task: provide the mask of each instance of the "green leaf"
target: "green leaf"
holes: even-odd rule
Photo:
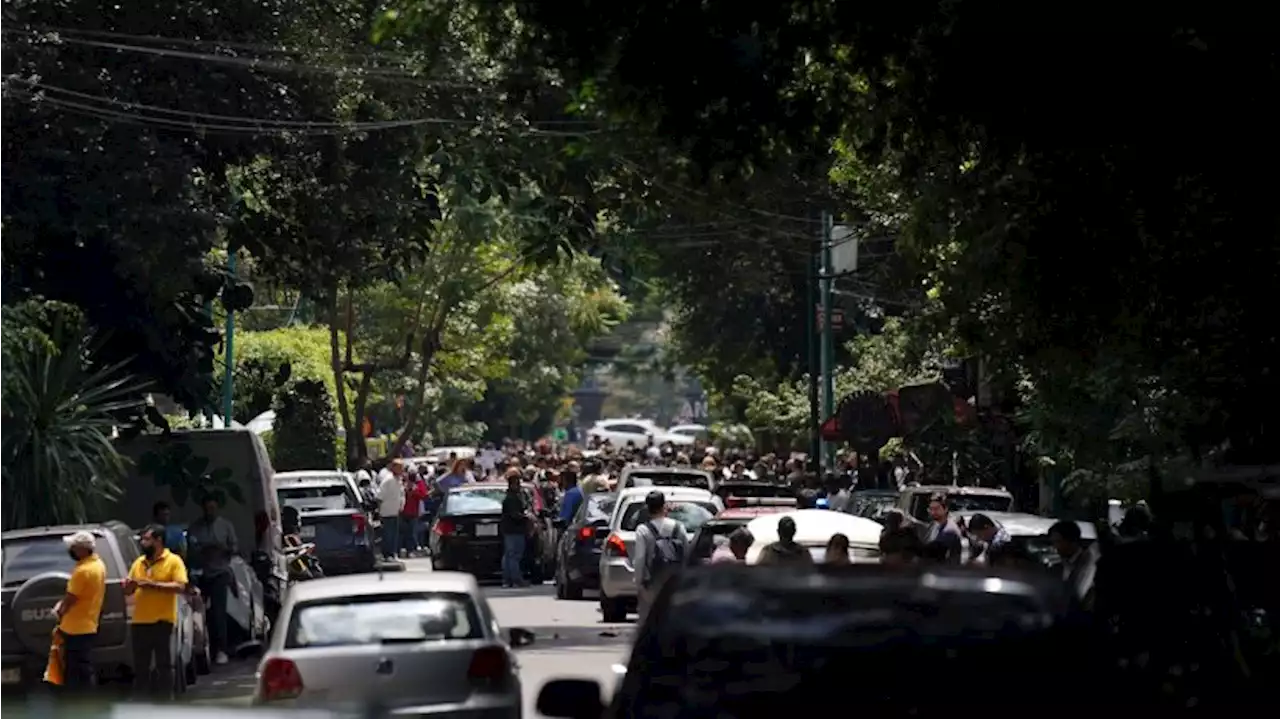
[[[182,465],[182,469],[187,475],[198,477],[204,475],[210,464],[210,458],[203,456],[193,456],[186,460]]]
[[[239,485],[234,483],[228,483],[224,489],[231,498],[239,504],[244,504],[245,502],[244,496]]]
[[[222,484],[228,482],[233,477],[233,470],[228,467],[221,467],[212,471],[209,476],[209,481],[215,484]]]

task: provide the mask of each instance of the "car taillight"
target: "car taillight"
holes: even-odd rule
[[[744,507],[747,503],[745,498],[737,497],[729,497],[727,501],[727,507]]]
[[[283,658],[273,658],[268,660],[261,671],[261,694],[264,701],[284,700],[296,698],[303,692],[303,682],[297,665],[291,660]]]
[[[435,524],[433,530],[437,534],[443,536],[447,536],[456,532],[456,525],[454,521],[450,519],[439,519]]]
[[[617,534],[610,534],[606,542],[607,547],[615,556],[626,557],[627,555],[627,550],[624,542]]]
[[[353,534],[362,534],[366,531],[367,523],[365,515],[360,513],[351,515],[353,530]]]
[[[482,684],[494,684],[503,682],[508,676],[510,672],[510,665],[508,653],[503,647],[483,647],[474,653],[469,666],[467,675],[470,681]]]
[[[578,533],[578,539],[581,541],[589,541],[595,538],[595,528],[590,526],[581,527]]]

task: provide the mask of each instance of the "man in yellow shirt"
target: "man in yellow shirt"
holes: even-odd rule
[[[58,630],[62,637],[65,667],[63,687],[70,692],[84,691],[94,684],[92,652],[96,639],[106,587],[106,571],[104,563],[96,553],[95,535],[87,531],[79,531],[62,538],[76,564],[68,581],[65,596],[54,606],[54,613],[59,618]]]
[[[131,627],[131,639],[134,661],[135,693],[161,699],[172,697],[174,685],[174,657],[171,650],[171,637],[177,621],[179,596],[187,590],[188,578],[185,564],[181,558],[165,547],[165,528],[157,523],[145,528],[139,537],[143,553],[133,564],[124,583],[125,594],[136,596]]]

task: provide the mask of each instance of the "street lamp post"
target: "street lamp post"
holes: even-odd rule
[[[232,424],[234,389],[234,372],[235,362],[234,355],[235,311],[224,306],[226,310],[224,370],[225,369],[223,388],[223,411],[224,427],[230,429]],[[229,252],[227,267],[230,280],[234,284],[236,277],[236,252]]]

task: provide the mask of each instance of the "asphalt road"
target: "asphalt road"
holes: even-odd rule
[[[611,693],[617,676],[613,668],[614,664],[625,664],[633,624],[606,624],[601,621],[597,603],[592,600],[573,601],[555,600],[552,583],[541,586],[511,589],[487,587],[486,594],[504,629],[522,627],[534,632],[536,639],[532,645],[516,650],[525,697],[525,715],[531,717],[539,716],[534,709],[539,688],[550,679],[564,677],[597,679]],[[228,666],[214,668],[214,674],[200,677],[198,684],[189,690],[187,699],[202,704],[247,704],[254,685],[255,660],[233,661]],[[431,572],[429,560],[413,559],[406,562],[406,572]]]

